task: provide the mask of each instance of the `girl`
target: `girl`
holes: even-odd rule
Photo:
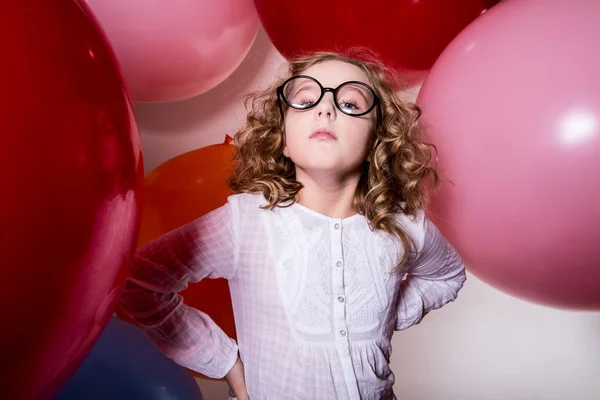
[[[379,62],[368,62],[332,53],[319,53],[290,62],[289,78],[253,96],[246,126],[236,134],[237,151],[236,170],[229,183],[234,193],[222,207],[146,245],[136,254],[134,270],[121,301],[121,308],[143,326],[164,352],[182,365],[213,378],[226,377],[233,397],[256,400],[374,400],[393,399],[394,376],[389,367],[392,333],[419,323],[425,314],[455,299],[466,278],[460,257],[423,213],[427,183],[437,183],[437,174],[430,164],[431,154],[417,130],[418,108],[401,103],[386,80],[389,72]],[[183,304],[178,293],[190,282],[219,277],[229,279],[239,344],[232,340],[206,315]]]

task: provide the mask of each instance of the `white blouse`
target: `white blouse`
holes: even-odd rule
[[[400,241],[383,232],[370,230],[365,217],[359,214],[344,219],[330,218],[296,203],[287,208],[261,209],[267,203],[261,194],[238,194],[229,197],[225,205],[202,217],[151,242],[138,251],[133,270],[120,303],[120,308],[139,322],[167,356],[184,366],[213,378],[222,378],[233,366],[238,356],[238,344],[230,338],[205,314],[182,303],[182,298],[179,294],[188,284],[206,278],[227,278],[229,283],[239,344],[239,355],[244,365],[247,388],[251,400],[374,400],[395,399],[392,389],[395,377],[389,367],[392,333],[420,322],[424,315],[455,299],[465,280],[464,265],[456,252],[422,212],[415,220],[401,214],[398,218],[417,245],[417,255],[399,272],[392,271],[404,251]]]

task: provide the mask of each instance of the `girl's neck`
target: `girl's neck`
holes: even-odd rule
[[[302,205],[319,213],[334,218],[346,218],[354,215],[358,212],[353,208],[353,202],[360,175],[349,176],[342,179],[319,179],[297,170],[296,175],[296,179],[304,185],[298,195],[297,202]]]

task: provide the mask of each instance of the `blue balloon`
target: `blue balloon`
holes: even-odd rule
[[[192,375],[185,369],[166,357],[142,330],[117,318],[113,317],[80,368],[57,396],[54,400],[117,400],[121,399],[136,400],[203,400],[202,395]]]

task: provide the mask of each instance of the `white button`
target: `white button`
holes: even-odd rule
[[[342,303],[344,302],[344,297],[340,296],[339,295],[338,300],[341,304]]]
[[[337,261],[336,264],[337,267],[341,267],[342,266],[342,262],[341,261]]]
[[[334,227],[337,231],[340,227],[340,226],[337,222],[334,226]]]
[[[341,336],[345,336],[346,335],[346,331],[345,330],[341,330],[340,333]]]

